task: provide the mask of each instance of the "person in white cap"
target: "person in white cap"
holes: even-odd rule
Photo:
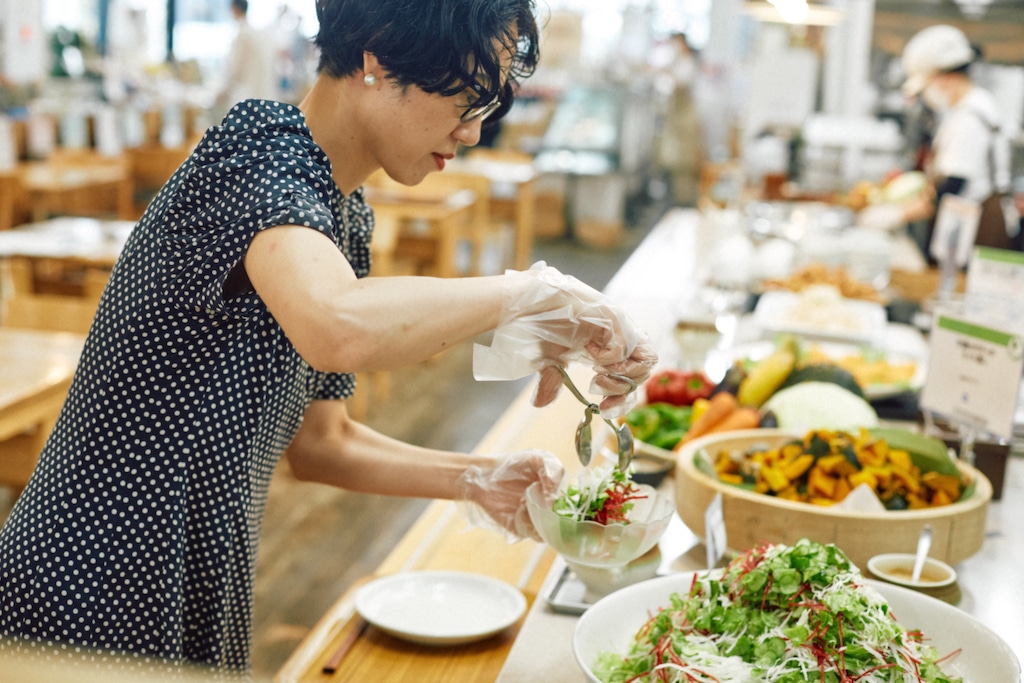
[[[919,97],[939,117],[927,170],[935,185],[936,200],[940,201],[943,195],[951,193],[979,202],[983,208],[975,244],[1006,249],[1013,248],[1011,229],[1016,232],[1016,222],[1008,220],[1001,204],[1001,196],[1008,196],[1010,185],[1010,143],[996,102],[992,95],[973,81],[968,70],[979,55],[962,31],[950,25],[934,25],[915,34],[908,42],[902,54],[902,62],[906,76],[902,91],[907,97]]]

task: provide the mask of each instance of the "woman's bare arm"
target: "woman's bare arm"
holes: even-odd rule
[[[301,356],[315,369],[330,372],[357,372],[396,368],[416,363],[450,347],[498,326],[505,281],[502,276],[448,279],[421,277],[357,278],[344,257],[326,235],[302,226],[281,226],[262,231],[252,240],[244,264],[250,281]]]
[[[313,401],[307,410],[301,427],[286,451],[286,456],[294,475],[301,480],[323,483],[350,490],[397,496],[448,499],[457,499],[459,478],[470,465],[487,465],[493,458],[429,449],[410,445],[383,435],[349,418],[343,401]]]

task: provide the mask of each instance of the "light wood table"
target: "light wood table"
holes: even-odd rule
[[[356,643],[335,674],[324,674],[321,668],[355,625],[354,610],[355,585],[332,605],[275,678],[279,683],[384,680],[392,683],[464,680],[527,683],[545,680],[574,683],[586,680],[572,654],[573,616],[553,612],[542,597],[545,586],[563,567],[552,551],[529,541],[509,546],[497,534],[467,527],[454,503],[436,501],[428,509],[376,571],[376,576],[423,569],[467,570],[503,580],[522,589],[531,605],[524,619],[500,635],[469,646],[439,648],[409,644],[370,628]],[[1003,499],[990,505],[985,543],[980,552],[957,566],[964,597],[960,607],[999,633],[1019,656],[1024,659],[1024,612],[1006,606],[1024,604],[1024,591],[1017,568],[1024,565],[1024,525],[1018,523],[1024,513],[1024,458],[1012,457],[1008,467]],[[670,213],[659,223],[608,285],[607,295],[623,305],[648,332],[659,350],[671,346],[677,304],[693,294],[696,283],[686,275],[694,273],[700,255],[697,213],[685,210]],[[579,467],[571,446],[580,406],[565,392],[547,409],[531,408],[528,389],[514,401],[478,447],[481,452],[498,453],[530,448],[548,449],[565,462],[572,478]],[[701,569],[704,552],[699,540],[676,516],[661,543],[662,572]]]
[[[458,240],[462,232],[462,225],[471,219],[475,201],[475,195],[470,190],[458,190],[433,197],[396,190],[366,187],[366,200],[380,221],[396,225],[410,225],[412,229],[399,236],[396,248],[401,253],[403,240],[416,241],[416,231],[421,230],[422,241],[427,242],[431,255],[428,260],[432,266],[431,274],[440,277],[454,277],[459,274],[456,260]]]
[[[42,447],[60,411],[71,383],[85,340],[80,335],[22,330],[0,327],[0,482],[21,489],[27,483]]]
[[[480,175],[487,178],[491,184],[490,208],[492,216],[496,219],[511,218],[513,226],[512,268],[518,270],[528,269],[532,263],[532,254],[536,213],[536,202],[535,181],[540,175],[531,162],[495,159],[470,155],[465,157],[458,157],[448,162],[450,170]],[[511,194],[503,191],[506,186],[511,188]]]
[[[135,223],[123,220],[106,220],[82,217],[58,217],[20,225],[10,230],[0,231],[0,259],[17,256],[39,259],[59,259],[70,264],[85,265],[109,269],[113,267]]]
[[[75,215],[94,215],[101,211],[115,213],[120,219],[130,219],[134,216],[133,189],[130,165],[125,158],[110,159],[92,157],[81,159],[34,161],[20,164],[17,171],[18,182],[22,192],[26,193],[34,222],[43,220],[54,214]],[[113,196],[113,200],[106,204],[98,201],[105,194]]]

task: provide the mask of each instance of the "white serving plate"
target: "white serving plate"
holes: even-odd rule
[[[850,342],[873,343],[879,341],[887,323],[887,317],[884,307],[879,304],[856,299],[840,298],[820,307],[809,305],[809,301],[803,294],[785,291],[767,291],[760,296],[753,314],[754,321],[762,329],[771,332],[789,332],[816,338]]]
[[[962,651],[946,667],[947,673],[963,676],[965,683],[1020,683],[1021,670],[1018,660],[1008,645],[994,632],[966,613],[941,601],[905,588],[865,579],[866,583],[872,586],[888,601],[892,612],[905,628],[921,630],[940,654]],[[655,578],[624,588],[599,600],[580,617],[574,632],[573,647],[576,660],[591,682],[600,683],[589,669],[600,653],[610,651],[625,654],[636,632],[660,608],[670,605],[669,596],[674,592],[687,592],[694,578],[693,571]]]
[[[480,574],[452,571],[417,571],[387,575],[360,588],[355,597],[355,609],[370,624],[396,637],[416,643],[432,645],[452,645],[477,641],[496,634],[516,622],[526,610],[526,601],[521,592],[509,584]]]

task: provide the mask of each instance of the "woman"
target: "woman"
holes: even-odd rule
[[[111,275],[65,406],[34,475],[0,535],[0,630],[10,651],[42,640],[43,650],[89,648],[153,657],[158,667],[189,662],[244,674],[249,665],[253,573],[267,486],[282,452],[297,477],[365,492],[472,501],[512,535],[533,535],[522,496],[533,481],[552,491],[558,485],[561,469],[552,455],[530,451],[499,458],[435,451],[399,443],[348,419],[343,400],[354,392],[353,372],[402,367],[494,328],[496,339],[531,331],[534,367],[577,359],[593,364],[605,408],[623,407],[629,387],[606,376],[615,371],[641,382],[655,360],[627,319],[595,291],[548,268],[491,277],[459,279],[367,278],[372,217],[359,186],[377,168],[408,185],[442,169],[460,145],[476,144],[484,118],[508,110],[516,81],[532,72],[538,55],[532,0],[320,0],[319,77],[300,107],[251,99],[239,104],[204,139],[149,206]],[[546,405],[558,389],[558,372],[551,367],[541,372],[534,404]]]
[[[935,25],[918,32],[908,42],[901,57],[907,77],[902,90],[909,97],[919,97],[940,118],[932,143],[932,150],[925,169],[934,180],[937,203],[946,194],[958,195],[981,203],[982,212],[975,241],[977,245],[1006,249],[1013,248],[1012,234],[1018,227],[1009,225],[1000,199],[1008,195],[1010,187],[1010,146],[995,99],[972,80],[968,70],[978,55],[960,29],[946,25]]]

